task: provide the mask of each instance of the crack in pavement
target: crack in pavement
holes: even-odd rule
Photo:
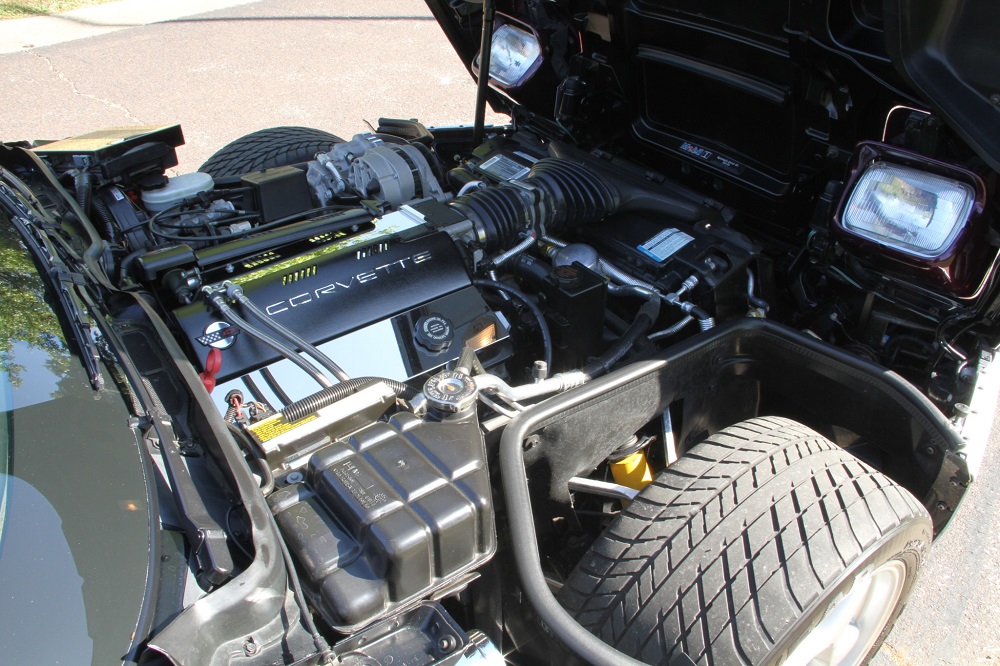
[[[35,51],[31,51],[31,54],[45,62],[52,73],[60,80],[67,84],[74,95],[91,99],[123,113],[127,119],[145,125],[144,121],[132,114],[129,109],[122,105],[93,94],[81,92],[73,81],[68,77],[54,65],[50,58]]]

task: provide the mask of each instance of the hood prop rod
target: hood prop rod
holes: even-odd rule
[[[477,86],[473,139],[475,146],[483,142],[485,130],[485,114],[489,85],[489,74],[491,54],[491,47],[495,14],[495,5],[494,0],[483,0],[483,13],[480,49],[480,62]]]

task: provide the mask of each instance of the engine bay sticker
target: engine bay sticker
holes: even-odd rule
[[[287,422],[280,414],[263,420],[248,427],[247,430],[261,443],[265,443],[281,435],[318,418],[314,414],[300,420],[292,423]]]
[[[516,180],[527,174],[530,170],[530,168],[507,156],[500,154],[489,159],[480,165],[479,169],[501,180]]]
[[[694,238],[678,229],[668,228],[660,232],[650,239],[638,246],[639,251],[657,261],[662,263],[685,246],[694,240]]]

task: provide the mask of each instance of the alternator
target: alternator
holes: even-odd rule
[[[430,197],[445,203],[449,197],[443,191],[426,158],[419,148],[411,144],[388,144],[372,134],[356,134],[351,141],[335,145],[329,152],[317,155],[315,161],[309,163],[308,179],[321,205],[328,205],[332,199],[345,194],[352,194],[367,198],[378,198],[396,207],[413,200]]]

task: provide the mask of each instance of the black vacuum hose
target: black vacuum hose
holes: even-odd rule
[[[553,355],[553,346],[551,334],[544,315],[538,306],[533,302],[521,291],[511,286],[497,281],[484,279],[473,279],[473,285],[503,292],[525,305],[535,318],[541,334],[544,352],[544,359],[548,368],[552,369]]]
[[[582,372],[592,379],[604,375],[631,350],[638,340],[648,332],[655,322],[659,314],[659,301],[654,299],[643,304],[632,323],[622,336],[607,350],[593,361],[582,368]]]
[[[76,200],[82,211],[89,216],[92,196],[92,179],[90,173],[86,171],[80,171],[74,178],[74,185]]]

